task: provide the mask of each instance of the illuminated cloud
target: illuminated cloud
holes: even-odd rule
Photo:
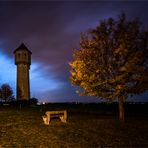
[[[30,75],[31,91],[32,89],[31,93],[34,97],[41,96],[38,94],[41,94],[51,91],[57,90],[61,88],[64,84],[63,83],[58,81],[59,80],[54,79],[54,77],[52,73],[49,73],[49,75],[47,75],[45,69],[46,69],[43,65],[41,66],[42,65],[35,63],[37,64],[32,64],[31,67]]]
[[[58,81],[57,80],[53,78],[52,74],[50,72],[50,75],[47,75],[45,71],[46,68],[39,64],[36,63],[31,65],[30,74],[30,75],[31,93],[32,97],[37,97],[42,95],[39,94],[45,94],[50,91],[54,91],[60,89],[62,87],[63,83]],[[14,60],[5,55],[3,52],[0,52],[0,85],[6,83],[8,83],[13,89],[14,95],[16,92],[15,90],[16,86],[16,66],[14,64]],[[46,97],[47,99],[47,96],[43,96]],[[52,78],[50,76],[51,74]]]
[[[14,63],[13,65],[13,60],[11,59],[2,52],[1,51],[0,49],[0,85],[4,83],[8,83],[13,89],[14,93],[15,91],[14,89],[16,85],[15,81],[16,79],[16,69]]]

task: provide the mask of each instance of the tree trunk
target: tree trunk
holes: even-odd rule
[[[125,122],[124,113],[124,107],[123,96],[122,96],[118,98],[118,102],[119,112],[119,118],[120,122],[124,123]]]

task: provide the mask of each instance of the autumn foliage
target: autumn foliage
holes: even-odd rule
[[[80,95],[87,95],[109,100],[112,101],[118,99],[120,104],[119,107],[119,111],[123,110],[123,101],[128,98],[129,94],[139,94],[145,92],[148,88],[148,78],[147,80],[148,72],[148,49],[147,45],[148,37],[148,31],[142,29],[139,19],[134,19],[130,21],[127,19],[125,14],[123,13],[116,20],[112,18],[105,20],[101,21],[99,25],[94,29],[89,30],[88,32],[81,34],[80,45],[80,49],[74,49],[73,54],[73,60],[70,64],[71,68],[71,75],[70,79],[72,84],[80,87],[81,88],[79,92]]]

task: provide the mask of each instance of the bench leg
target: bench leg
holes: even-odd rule
[[[50,115],[47,115],[47,122],[48,126],[50,122],[51,117],[50,119]]]
[[[64,120],[67,121],[67,111],[64,111]]]
[[[61,122],[66,123],[66,121],[64,117],[65,116],[60,116],[60,118]]]
[[[64,123],[68,122],[67,121],[67,111],[64,111],[64,115],[62,116],[60,116],[61,121]]]
[[[50,115],[45,115],[44,114],[43,119],[45,125],[49,125],[50,119]]]
[[[46,115],[42,116],[43,118],[43,120],[45,125],[49,125],[48,121],[47,123],[47,119],[48,119]]]

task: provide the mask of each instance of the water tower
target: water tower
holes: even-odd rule
[[[31,56],[32,52],[22,43],[18,48],[14,50],[15,62],[15,63],[17,67],[17,81],[16,92],[16,96],[17,100],[29,100],[30,98],[30,82],[29,73],[31,62]]]

